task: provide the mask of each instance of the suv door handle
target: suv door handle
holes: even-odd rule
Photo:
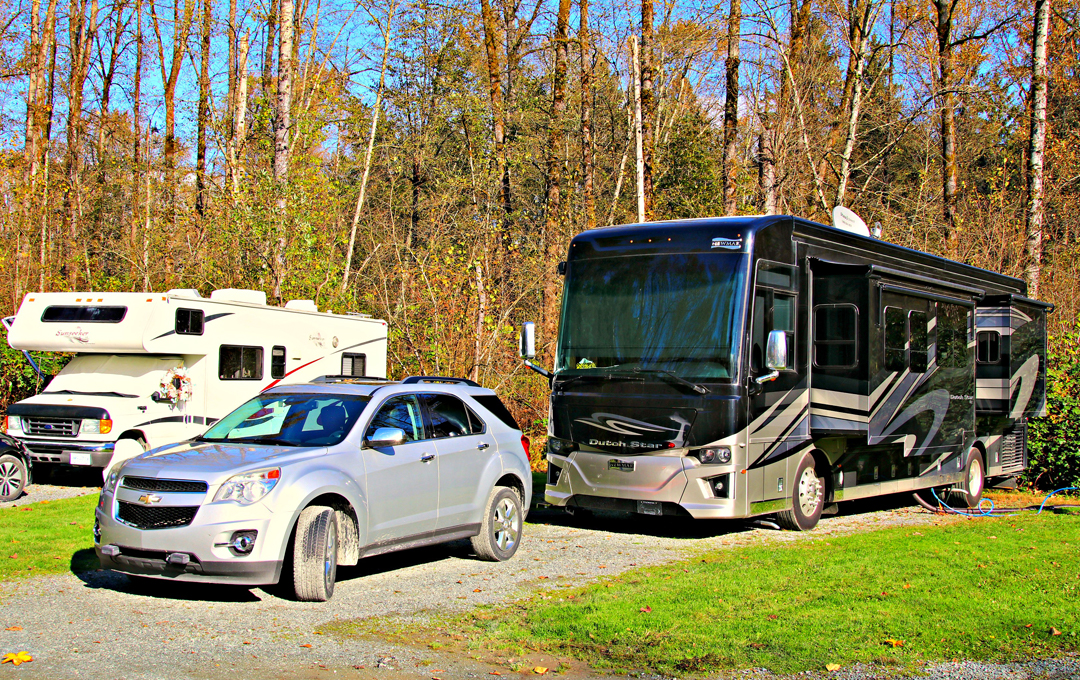
[[[490,445],[488,443],[484,442],[480,442],[477,446],[478,451],[479,450],[483,450],[488,449]]]
[[[435,458],[435,454],[424,454],[420,457],[421,462],[428,462],[434,459]]]

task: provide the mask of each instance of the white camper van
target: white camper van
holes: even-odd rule
[[[292,300],[283,307],[268,306],[263,291],[224,289],[204,298],[195,290],[172,290],[166,293],[29,293],[13,318],[4,319],[12,349],[70,352],[78,353],[39,395],[8,406],[7,431],[26,445],[35,464],[106,468],[151,448],[194,436],[256,394],[278,383],[303,383],[322,375],[386,376],[387,323],[364,315],[320,313],[311,300]]]

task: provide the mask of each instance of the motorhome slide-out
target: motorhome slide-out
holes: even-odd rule
[[[551,381],[546,500],[551,505],[702,518],[738,518],[775,513],[783,527],[811,529],[830,502],[932,488],[960,506],[978,504],[985,483],[1016,475],[1027,466],[1027,419],[1045,414],[1046,303],[1027,298],[1023,281],[876,240],[865,228],[841,229],[787,216],[702,219],[600,228],[576,235],[563,265],[564,297],[553,373],[533,365]],[[531,323],[522,333],[523,356],[532,357],[535,338]]]
[[[293,300],[280,307],[267,305],[265,293],[252,290],[229,289],[214,291],[207,299],[194,290],[174,290],[164,293],[31,293],[26,295],[15,317],[7,319],[9,345],[19,350],[74,352],[74,357],[41,393],[8,407],[7,432],[23,441],[36,464],[103,468],[149,449],[195,436],[252,396],[275,384],[307,382],[321,375],[385,376],[387,324],[363,315],[340,315],[319,311],[311,300]]]

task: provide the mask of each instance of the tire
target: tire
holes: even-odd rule
[[[962,482],[953,486],[951,490],[951,500],[960,507],[971,508],[977,508],[982,498],[982,494],[985,487],[985,465],[981,451],[973,446],[969,451],[964,469],[964,476]]]
[[[817,473],[814,456],[808,452],[802,458],[797,468],[792,487],[792,508],[777,514],[778,524],[785,529],[795,531],[809,531],[817,525],[824,508],[825,480]]]
[[[25,460],[15,455],[8,453],[0,456],[0,502],[14,501],[22,495],[28,480],[28,472]]]
[[[513,556],[520,545],[523,527],[523,515],[520,498],[512,488],[495,486],[491,491],[484,513],[480,533],[471,539],[473,550],[481,560],[497,562],[508,560]]]
[[[338,529],[336,514],[332,508],[321,506],[309,506],[300,513],[297,523],[293,541],[293,588],[297,600],[322,602],[330,599],[333,595],[337,569]]]

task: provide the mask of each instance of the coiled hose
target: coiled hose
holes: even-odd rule
[[[1015,515],[1025,511],[1037,510],[1038,515],[1045,509],[1051,511],[1063,508],[1080,508],[1079,504],[1058,505],[1046,506],[1047,501],[1054,495],[1067,491],[1079,491],[1079,487],[1066,487],[1054,491],[1046,495],[1043,500],[1038,506],[1032,505],[1023,507],[1007,508],[996,508],[992,500],[984,497],[976,508],[964,510],[951,507],[938,496],[935,489],[931,488],[930,490],[935,500],[939,503],[939,507],[936,508],[927,502],[918,493],[912,494],[917,502],[926,509],[936,514],[946,514],[950,513],[968,517],[1006,517]]]

